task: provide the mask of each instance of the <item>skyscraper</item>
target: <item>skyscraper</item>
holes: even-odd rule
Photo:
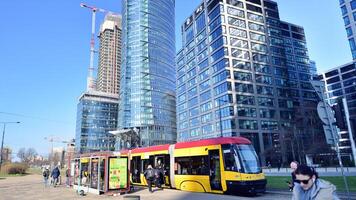
[[[96,86],[95,90],[90,89],[82,94],[77,105],[76,142],[75,148],[77,153],[84,153],[98,151],[107,151],[115,149],[115,137],[108,131],[114,131],[117,127],[119,81],[121,58],[121,16],[119,15],[108,14],[101,25],[99,37],[100,41],[99,55],[98,74]]]
[[[225,136],[243,136],[249,138],[253,143],[263,162],[270,161],[275,163],[280,160],[287,162],[294,159],[303,160],[314,155],[310,143],[323,141],[323,133],[320,121],[316,114],[316,107],[318,100],[310,82],[313,72],[310,65],[304,30],[301,26],[281,21],[279,17],[278,5],[274,1],[266,0],[203,0],[193,14],[187,18],[182,27],[182,48],[177,55],[177,110],[178,140],[182,141]]]
[[[347,35],[353,59],[355,60],[356,58],[356,11],[356,0],[339,0],[341,9],[342,15],[344,22]]]
[[[117,124],[118,102],[118,98],[116,94],[112,94],[95,91],[88,91],[83,93],[79,100],[77,107],[77,116],[76,129],[75,148],[77,153],[85,153],[99,151],[109,151],[115,149],[115,137],[108,132],[111,131],[116,130]]]
[[[157,0],[153,1],[141,0],[125,0],[123,3],[123,17],[122,58],[120,92],[120,100],[118,120],[118,130],[125,130],[135,129],[139,131],[140,140],[142,146],[147,146],[166,143],[172,143],[176,141],[176,123],[175,100],[175,81],[176,77],[175,72],[175,0]]]
[[[326,94],[328,102],[334,108],[337,121],[337,125],[340,130],[339,134],[340,140],[339,144],[342,157],[346,160],[350,161],[352,156],[350,156],[352,152],[352,142],[356,141],[356,61],[354,61],[349,63],[330,69],[326,71],[319,76],[319,79],[325,82],[326,88]],[[345,114],[345,109],[342,100],[345,97],[348,107],[350,127],[352,133],[352,137],[348,137],[351,135],[348,129],[347,118]]]
[[[98,91],[115,94],[119,94],[119,80],[120,76],[121,54],[121,16],[119,15],[108,14],[105,18],[103,23],[101,24],[100,29],[99,37],[100,41],[99,58],[99,64],[97,80],[96,86]]]

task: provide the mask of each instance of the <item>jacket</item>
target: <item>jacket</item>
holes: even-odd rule
[[[58,178],[60,174],[60,172],[57,166],[56,168],[54,168],[51,174],[51,177],[56,178]]]
[[[324,180],[320,179],[316,179],[315,183],[313,185],[309,190],[305,191],[303,189],[298,183],[295,183],[293,190],[293,195],[292,200],[339,200],[339,199],[336,193],[336,187],[332,184]]]

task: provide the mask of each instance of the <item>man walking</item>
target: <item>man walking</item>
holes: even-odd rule
[[[49,186],[48,185],[49,174],[50,174],[48,167],[46,166],[43,172],[43,175],[45,187]]]
[[[145,170],[144,175],[146,179],[148,185],[149,191],[150,192],[152,193],[153,192],[152,189],[152,183],[154,180],[155,175],[154,170],[151,165],[148,165],[147,169]]]
[[[52,171],[51,176],[53,180],[53,186],[56,187],[58,180],[58,179],[60,175],[60,171],[57,165]]]

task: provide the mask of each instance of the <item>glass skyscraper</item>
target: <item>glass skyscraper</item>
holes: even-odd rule
[[[111,94],[95,91],[87,91],[80,97],[77,109],[76,136],[75,143],[76,153],[85,153],[99,151],[111,151],[115,149],[115,137],[108,132],[111,131],[116,130],[117,124],[118,100],[117,94]]]
[[[337,120],[337,125],[340,130],[339,134],[340,140],[339,144],[341,152],[345,159],[346,160],[350,161],[352,152],[351,147],[351,143],[348,130],[345,113],[345,109],[342,102],[342,98],[346,99],[349,111],[351,130],[353,134],[353,140],[356,141],[356,62],[354,61],[335,68],[329,70],[323,73],[319,77],[319,79],[325,82],[326,88],[326,93],[327,99],[329,104],[335,108],[335,113]]]
[[[356,0],[339,0],[343,19],[344,21],[346,31],[353,59],[355,60],[356,58],[356,24],[355,26],[356,20]]]
[[[241,136],[249,138],[253,143],[263,162],[269,161],[273,163],[282,162],[286,163],[292,160],[303,160],[316,157],[311,147],[313,142],[321,142],[325,141],[320,121],[316,114],[317,97],[310,83],[315,70],[311,69],[303,27],[279,20],[278,4],[269,0],[204,0],[182,26],[182,48],[177,55],[177,110],[178,140],[183,141],[225,136]]]
[[[118,130],[125,130],[135,129],[139,131],[141,146],[148,146],[167,143],[172,143],[176,141],[175,83],[176,78],[175,63],[175,0],[123,0],[122,53],[122,60],[120,90],[120,98],[118,120]]]

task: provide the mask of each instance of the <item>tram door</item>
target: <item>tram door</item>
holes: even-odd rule
[[[160,168],[162,170],[163,176],[161,180],[161,183],[163,183],[167,186],[170,186],[170,159],[169,155],[156,155],[155,158],[155,168]]]
[[[210,172],[209,176],[210,180],[211,190],[222,190],[221,179],[220,160],[219,150],[209,150],[209,162]]]
[[[140,174],[143,173],[141,170],[142,169],[141,164],[141,157],[139,156],[136,156],[132,157],[131,163],[131,167],[132,179],[133,183],[141,183]]]

